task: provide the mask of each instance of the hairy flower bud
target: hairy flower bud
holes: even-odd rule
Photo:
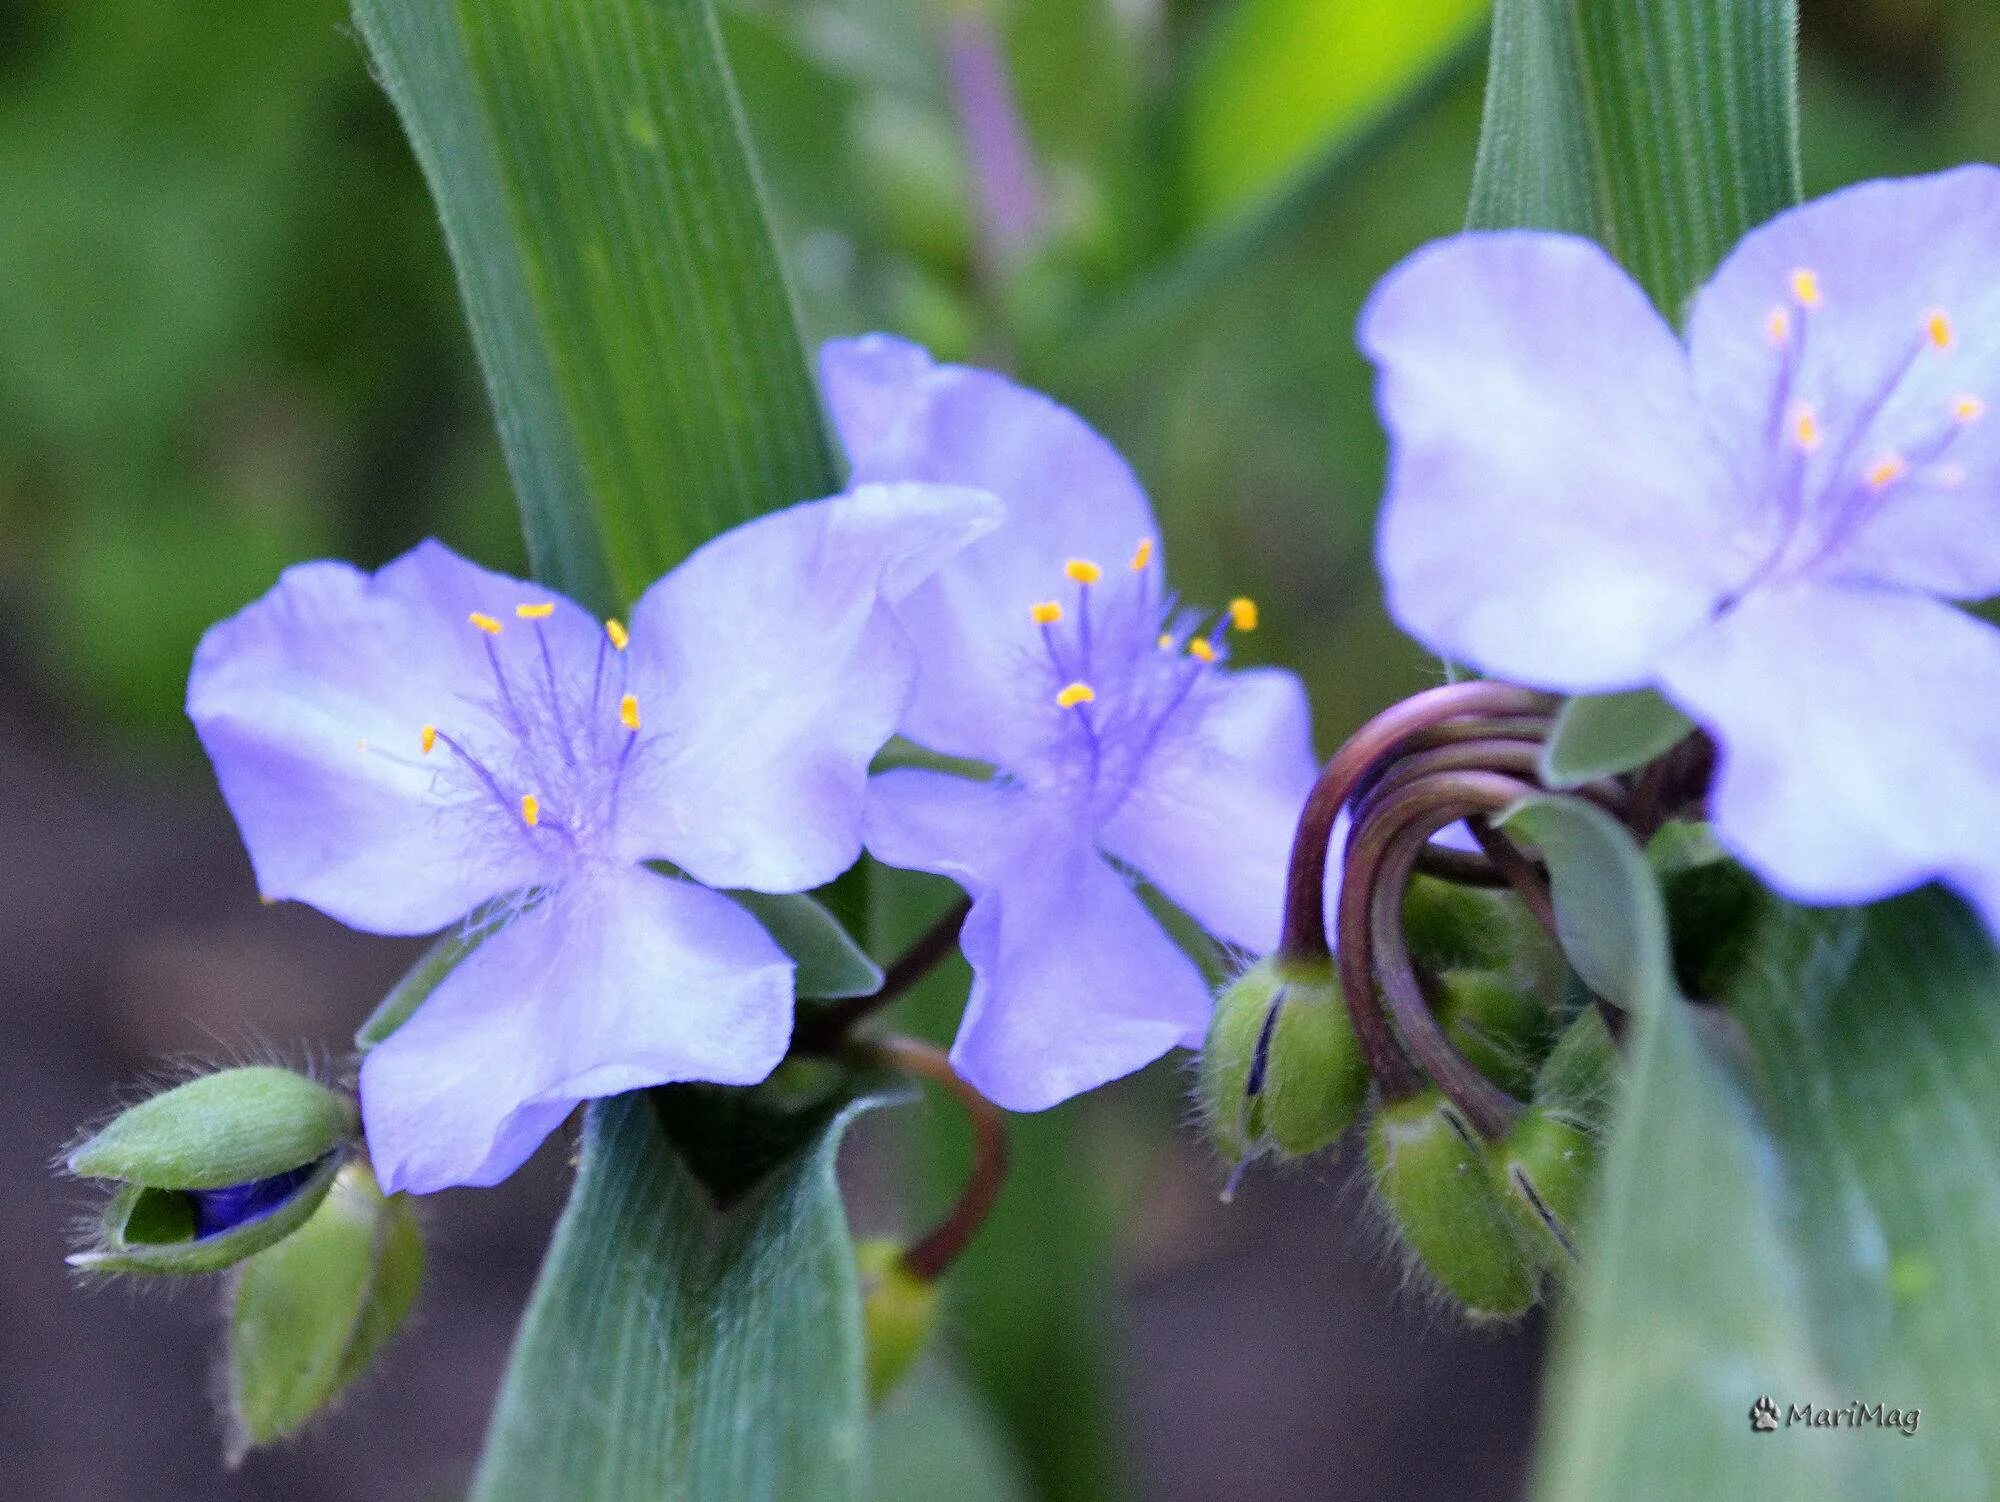
[[[1566,1269],[1578,1260],[1576,1233],[1592,1183],[1597,1146],[1594,1135],[1542,1108],[1528,1110],[1491,1152],[1494,1187],[1529,1247],[1537,1248],[1544,1264]]]
[[[871,1404],[879,1404],[903,1378],[922,1353],[935,1326],[939,1297],[939,1284],[912,1274],[904,1259],[905,1248],[889,1239],[857,1242],[855,1252],[860,1276],[868,1387]]]
[[[1537,1069],[1554,1041],[1551,1012],[1541,999],[1499,971],[1462,969],[1447,971],[1439,977],[1438,1022],[1450,1041],[1488,1078],[1510,1094],[1525,1099],[1531,1093]]]
[[[190,1081],[127,1110],[70,1154],[67,1167],[80,1177],[121,1181],[100,1222],[94,1244],[70,1257],[71,1264],[92,1271],[199,1273],[218,1271],[277,1242],[303,1223],[326,1193],[359,1127],[349,1099],[297,1073],[267,1065],[226,1070]]]
[[[1268,959],[1244,974],[1218,998],[1200,1065],[1199,1096],[1211,1141],[1233,1163],[1270,1149],[1285,1157],[1303,1156],[1327,1146],[1354,1119],[1365,1096],[1369,1077],[1331,964]]]
[[[250,1449],[293,1434],[330,1403],[364,1370],[408,1313],[420,1283],[423,1259],[422,1239],[405,1197],[384,1197],[368,1165],[356,1159],[341,1168],[327,1196],[297,1233],[241,1264],[231,1300],[227,1370],[230,1462],[235,1463]]]
[[[1534,1304],[1538,1291],[1538,1268],[1526,1252],[1488,1171],[1487,1148],[1435,1089],[1383,1105],[1370,1125],[1369,1161],[1380,1197],[1402,1239],[1438,1285],[1475,1320],[1503,1320],[1519,1316]]]
[[[270,1065],[228,1069],[194,1079],[128,1109],[68,1155],[67,1167],[79,1177],[116,1179],[162,1189],[212,1190],[259,1181],[317,1161],[357,1131],[358,1121],[350,1099],[300,1074]]]

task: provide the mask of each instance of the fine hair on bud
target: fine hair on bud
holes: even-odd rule
[[[1369,1077],[1331,962],[1274,958],[1259,962],[1226,988],[1217,1001],[1198,1068],[1197,1099],[1208,1140],[1225,1160],[1238,1166],[1263,1153],[1286,1159],[1302,1157],[1330,1145],[1355,1118],[1366,1095]]]
[[[1539,1296],[1540,1262],[1524,1245],[1520,1233],[1494,1187],[1485,1144],[1439,1091],[1428,1088],[1410,1097],[1381,1103],[1369,1126],[1368,1160],[1381,1206],[1401,1242],[1431,1285],[1476,1323],[1514,1320],[1533,1306]]]

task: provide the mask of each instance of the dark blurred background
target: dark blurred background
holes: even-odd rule
[[[291,1447],[223,1472],[207,1369],[221,1338],[217,1287],[79,1289],[60,1260],[86,1195],[48,1170],[59,1145],[165,1060],[332,1057],[412,955],[298,909],[260,909],[231,826],[178,706],[199,631],[264,590],[285,562],[331,553],[374,565],[430,533],[499,568],[521,566],[506,482],[424,189],[336,0],[0,0],[0,940],[8,945],[0,1247],[0,1494],[25,1499],[433,1499],[460,1494],[521,1303],[568,1180],[560,1146],[504,1187],[427,1202],[432,1267],[417,1320],[339,1413]],[[1080,408],[1122,446],[1152,490],[1179,585],[1193,599],[1260,598],[1255,654],[1300,668],[1315,693],[1322,747],[1434,671],[1381,617],[1368,549],[1382,453],[1351,324],[1368,287],[1401,253],[1461,222],[1476,137],[1482,64],[1477,0],[997,0],[988,11],[926,0],[746,0],[724,7],[725,31],[810,335],[894,327],[948,355],[1008,364]],[[885,1418],[908,1465],[937,1383],[982,1387],[998,1407],[950,1441],[994,1447],[1023,1495],[1083,1499],[1513,1498],[1523,1485],[1541,1331],[1467,1332],[1403,1286],[1344,1151],[1294,1171],[1253,1173],[1234,1206],[1182,1118],[1182,1079],[1170,1065],[1020,1128],[1022,1173],[954,1290],[947,1359]],[[2000,17],[1990,0],[1807,0],[1804,77],[1808,187],[2000,154]],[[1036,166],[1034,210],[1017,240],[981,224],[944,56],[982,33],[1004,44]],[[918,1110],[867,1123],[846,1153],[858,1229],[917,1228],[951,1170],[953,1130]]]

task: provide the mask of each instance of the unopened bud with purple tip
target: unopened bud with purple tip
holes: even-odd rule
[[[69,1154],[66,1166],[79,1177],[111,1181],[118,1185],[88,1246],[68,1258],[79,1269],[106,1272],[201,1273],[221,1270],[279,1241],[303,1224],[326,1193],[358,1135],[358,1114],[349,1098],[289,1069],[255,1065],[199,1077],[127,1110]]]

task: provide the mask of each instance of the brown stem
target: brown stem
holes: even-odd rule
[[[1375,766],[1414,736],[1457,719],[1477,716],[1495,718],[1545,715],[1557,701],[1549,695],[1510,684],[1476,681],[1443,686],[1414,695],[1375,717],[1346,742],[1326,766],[1310,794],[1298,824],[1289,862],[1280,955],[1300,961],[1324,961],[1330,954],[1324,914],[1325,875],[1333,829],[1342,809]]]
[[[899,1072],[929,1081],[946,1091],[965,1111],[973,1132],[972,1164],[965,1184],[944,1221],[902,1255],[908,1273],[926,1282],[937,1282],[962,1252],[987,1217],[1005,1181],[1008,1157],[1003,1113],[957,1074],[944,1051],[921,1040],[898,1036],[871,1043],[870,1047]]]
[[[1379,867],[1369,912],[1374,968],[1401,1039],[1430,1079],[1458,1107],[1475,1129],[1491,1140],[1503,1135],[1520,1113],[1521,1106],[1467,1060],[1438,1026],[1404,936],[1402,907],[1418,854],[1438,830],[1461,815],[1464,805],[1420,813],[1402,822],[1388,842]],[[1495,789],[1506,797],[1519,796],[1513,790]]]
[[[822,1055],[836,1052],[854,1028],[912,988],[953,951],[970,907],[969,899],[959,899],[898,958],[885,969],[882,986],[871,995],[846,999],[802,1012],[795,1026],[792,1048],[798,1053]]]
[[[1468,820],[1468,825],[1487,858],[1505,880],[1550,938],[1560,944],[1549,883],[1542,869],[1516,846],[1492,827],[1490,819],[1482,815]]]

